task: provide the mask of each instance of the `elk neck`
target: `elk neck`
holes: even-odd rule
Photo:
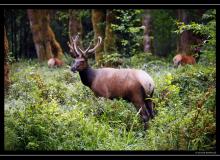
[[[82,71],[79,71],[79,73],[81,80],[83,84],[89,87],[91,87],[93,80],[95,79],[96,73],[95,69],[93,69],[90,67],[87,68]]]

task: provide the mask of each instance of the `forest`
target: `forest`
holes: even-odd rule
[[[67,9],[4,9],[4,150],[9,151],[55,151],[108,150],[176,151],[216,151],[216,9],[210,9]],[[84,66],[99,70],[99,83],[95,85],[94,89],[101,88],[103,84],[108,84],[115,94],[128,83],[135,84],[134,80],[137,69],[145,72],[152,78],[154,85],[152,95],[143,101],[149,100],[152,104],[152,108],[155,113],[154,117],[148,119],[147,128],[144,127],[145,121],[142,111],[144,107],[136,108],[136,104],[121,97],[112,98],[98,95],[83,82],[80,68],[74,68],[78,63],[82,62],[86,61]],[[120,81],[121,86],[113,88],[119,78],[128,72],[120,72],[116,78],[104,79],[113,73],[114,69],[128,69],[134,77]],[[139,90],[132,89],[132,94],[139,99]],[[77,70],[77,73],[73,73],[73,68]],[[105,72],[105,68],[110,69]]]

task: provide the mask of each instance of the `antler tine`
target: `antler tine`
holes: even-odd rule
[[[67,44],[70,49],[70,54],[71,52],[73,56],[76,57],[77,57],[77,55],[74,51],[74,49],[72,45],[73,45],[73,42],[71,42],[71,45],[69,41],[68,40]]]
[[[90,48],[92,43],[90,41],[90,43],[88,47],[83,53],[86,54],[87,52]]]
[[[88,53],[94,52],[99,45],[100,45],[102,41],[102,37],[100,36],[98,36],[98,41],[96,45],[93,49],[88,50]]]
[[[74,50],[69,41],[67,43],[68,47],[72,50]]]
[[[81,56],[81,54],[77,47],[77,44],[76,43],[79,37],[79,34],[77,34],[74,39],[72,36],[73,45],[76,53],[80,56]]]
[[[80,48],[78,46],[78,48],[81,52],[81,53],[85,52]]]

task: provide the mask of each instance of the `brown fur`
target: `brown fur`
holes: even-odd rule
[[[77,42],[79,35],[74,38],[72,38],[72,43],[69,42],[68,44],[71,50],[71,51],[75,50],[76,55],[72,52],[75,58],[75,63],[71,67],[71,71],[74,72],[78,71],[81,79],[82,83],[90,88],[94,92],[96,96],[110,98],[108,99],[118,98],[122,98],[129,101],[133,103],[141,116],[143,120],[144,124],[144,128],[147,129],[147,122],[149,119],[154,117],[153,104],[152,99],[146,99],[148,98],[152,98],[154,90],[154,82],[152,78],[143,70],[131,69],[122,69],[108,68],[92,69],[88,64],[87,53],[93,53],[97,47],[101,44],[102,39],[99,35],[98,42],[94,48],[90,50],[90,46],[84,51],[77,46]]]
[[[48,67],[60,67],[64,64],[63,61],[57,58],[50,58],[48,61]],[[53,62],[55,63],[50,63]]]
[[[174,66],[176,66],[190,64],[192,65],[196,63],[196,61],[194,57],[190,55],[181,54],[183,55],[179,54],[177,54],[173,59]]]
[[[80,76],[82,83],[90,88],[94,92],[96,96],[103,97],[111,99],[116,98],[122,98],[129,101],[133,103],[138,111],[140,110],[140,114],[144,122],[144,128],[147,129],[147,122],[150,118],[154,118],[153,103],[151,99],[146,100],[146,98],[152,98],[153,93],[154,89],[154,83],[150,76],[146,73],[144,71],[132,69],[119,69],[109,68],[93,69],[88,66],[87,60],[83,61],[78,61],[76,57],[75,62],[79,64],[74,64],[71,68],[72,72],[79,71]],[[86,66],[83,70],[82,66]],[[82,63],[87,63],[85,64]]]

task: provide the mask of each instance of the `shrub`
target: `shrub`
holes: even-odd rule
[[[216,142],[216,102],[215,98],[216,90],[216,71],[213,52],[207,52],[202,55],[200,63],[195,65],[187,65],[176,69],[172,67],[169,59],[159,59],[155,56],[142,54],[132,57],[131,62],[127,61],[127,65],[134,66],[134,68],[140,68],[150,73],[154,80],[156,86],[153,99],[157,113],[154,119],[150,120],[147,132],[143,131],[143,123],[134,106],[126,101],[121,99],[110,100],[105,98],[96,97],[92,91],[81,83],[80,78],[78,74],[74,74],[68,69],[64,67],[55,69],[48,68],[46,63],[42,64],[32,61],[22,61],[12,65],[10,78],[12,83],[8,93],[5,97],[5,137],[5,150],[189,150],[214,151]],[[143,57],[145,60],[138,60]]]

